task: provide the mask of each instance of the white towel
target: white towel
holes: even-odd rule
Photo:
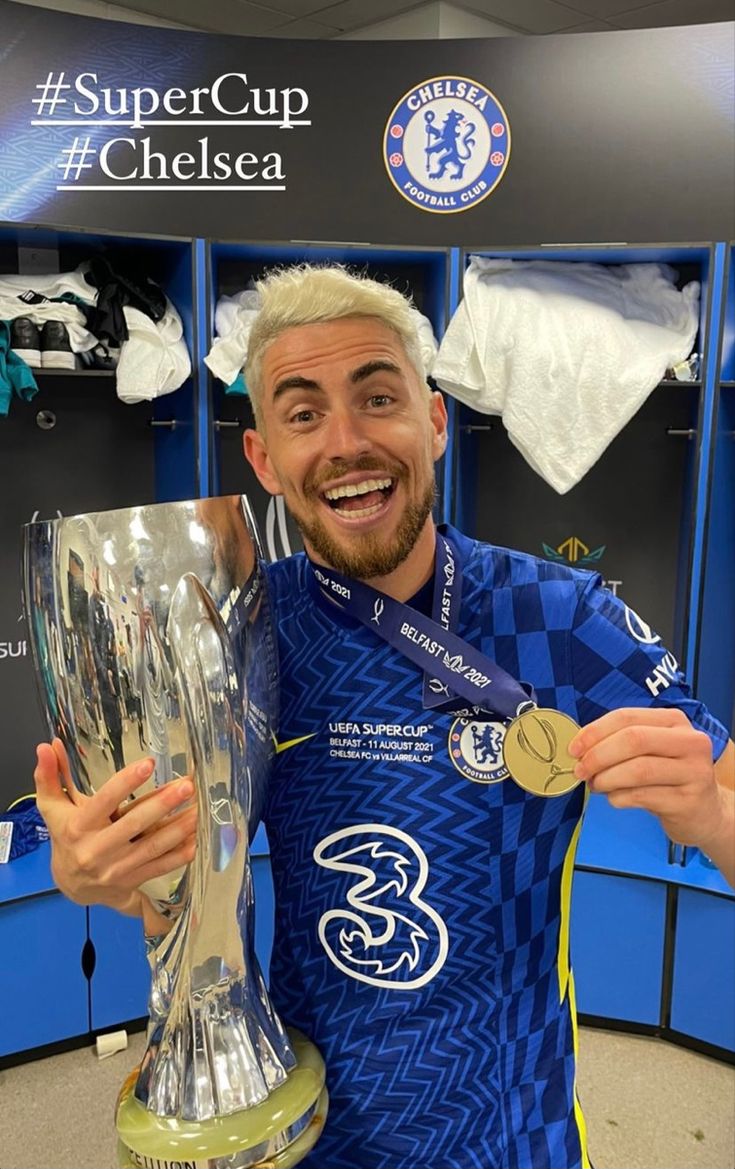
[[[130,337],[122,344],[116,374],[116,391],[120,400],[129,404],[160,397],[179,388],[191,372],[191,361],[184,338],[181,318],[168,298],[166,312],[160,322],[155,322],[144,313],[130,306],[124,306],[123,310]]]
[[[248,289],[231,296],[221,296],[217,303],[215,313],[215,328],[218,335],[204,361],[213,374],[227,385],[232,383],[245,364],[251,330],[259,309],[259,296],[256,290]],[[424,375],[428,375],[436,356],[438,348],[431,321],[412,307],[411,312],[417,334]]]
[[[177,390],[191,373],[191,361],[183,334],[182,320],[171,301],[167,299],[166,311],[161,321],[155,322],[143,312],[128,305],[122,307],[130,337],[122,344],[116,372],[116,388],[119,399],[130,404],[152,399]],[[99,290],[86,282],[85,275],[89,265],[85,262],[72,272],[41,275],[0,275],[0,304],[8,308],[8,302],[2,297],[16,297],[30,288],[50,298],[70,291],[89,304],[95,304]],[[97,339],[83,327],[83,316],[77,307],[60,303],[50,305],[28,306],[20,302],[23,312],[14,314],[28,316],[39,323],[46,319],[60,319],[66,324],[72,349],[76,352],[88,350],[97,344]]]
[[[219,298],[215,311],[215,330],[217,335],[208,354],[204,359],[205,363],[214,375],[226,385],[231,385],[243,367],[246,358],[250,332],[259,308],[259,294],[253,289],[248,289],[231,296],[223,296]]]
[[[439,386],[479,412],[501,415],[510,438],[536,472],[562,495],[579,482],[664,376],[666,369],[689,356],[697,333],[700,284],[693,282],[680,291],[674,286],[675,271],[663,264],[635,264],[611,267],[586,263],[498,260],[472,257],[464,282],[464,297],[445,334],[432,373]]]

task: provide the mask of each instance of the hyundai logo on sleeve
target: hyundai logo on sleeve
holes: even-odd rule
[[[625,608],[625,620],[629,631],[634,638],[642,644],[651,645],[657,644],[661,640],[660,635],[654,632],[651,628],[636,612],[626,605]]]

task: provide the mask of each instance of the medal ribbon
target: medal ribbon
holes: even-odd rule
[[[461,572],[456,549],[438,531],[431,618],[405,604],[377,591],[370,586],[308,561],[307,565],[320,591],[330,602],[374,632],[424,671],[424,704],[430,708],[446,708],[457,703],[457,695],[477,709],[495,714],[504,720],[515,717],[521,704],[537,701],[531,684],[519,682],[484,654],[455,633],[461,599]]]
[[[256,602],[262,590],[263,578],[263,571],[261,563],[256,559],[254,567],[248,578],[241,588],[238,596],[230,611],[226,621],[226,626],[231,636],[236,636],[247,623]]]

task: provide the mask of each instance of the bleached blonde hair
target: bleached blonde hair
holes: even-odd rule
[[[426,380],[414,306],[409,298],[391,286],[350,271],[343,265],[320,266],[305,263],[272,272],[255,284],[261,303],[249,336],[244,374],[258,427],[262,429],[262,362],[265,351],[281,333],[292,327],[353,317],[364,317],[378,319],[395,332],[401,341],[409,361],[421,380]]]

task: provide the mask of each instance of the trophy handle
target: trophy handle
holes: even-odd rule
[[[262,1102],[297,1063],[284,1029],[270,1004],[253,945],[254,902],[248,843],[252,785],[238,680],[229,636],[211,596],[193,573],[181,577],[172,599],[166,633],[175,667],[194,766],[198,813],[197,850],[188,875],[184,906],[170,933],[156,944],[149,955],[153,969],[152,1016],[149,1043],[135,1090],[136,1097],[157,1115],[197,1120],[226,1115]]]

